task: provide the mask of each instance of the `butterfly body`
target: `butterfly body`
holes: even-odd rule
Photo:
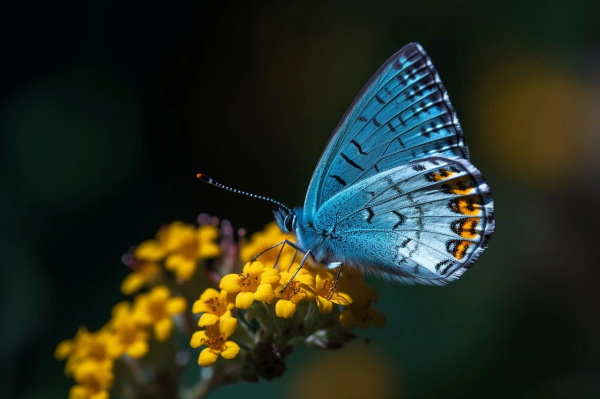
[[[428,56],[419,44],[411,43],[390,58],[371,79],[354,101],[333,134],[314,172],[303,208],[279,210],[274,213],[281,230],[297,234],[299,248],[312,255],[318,262],[362,268],[392,280],[413,284],[443,285],[461,276],[484,250],[494,228],[493,205],[488,186],[480,173],[469,161],[469,152],[464,143],[462,131],[446,92]]]

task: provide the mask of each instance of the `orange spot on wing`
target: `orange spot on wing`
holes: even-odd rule
[[[467,250],[468,250],[469,246],[473,245],[473,242],[467,241],[462,241],[461,243],[457,245],[456,250],[454,254],[454,257],[458,260],[462,260],[466,254]]]
[[[456,259],[460,261],[466,256],[468,250],[471,245],[476,244],[470,241],[464,240],[451,240],[447,242],[446,247],[449,253]]]
[[[435,182],[445,180],[451,177],[451,176],[455,174],[455,173],[449,170],[445,169],[441,168],[443,169],[440,169],[436,172],[431,172],[426,174],[425,177],[426,180],[431,182]]]
[[[451,229],[457,234],[463,238],[467,239],[472,240],[479,238],[480,234],[477,228],[479,223],[481,219],[474,217],[467,218],[456,220],[451,224]]]
[[[476,216],[481,214],[482,206],[481,197],[475,196],[470,196],[470,197],[451,200],[449,203],[450,208],[453,212],[465,215],[472,216]]]
[[[474,183],[469,176],[464,178],[458,179],[453,182],[445,184],[441,187],[443,191],[449,194],[460,195],[465,195],[472,194],[474,190]]]

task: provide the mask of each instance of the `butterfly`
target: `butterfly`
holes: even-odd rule
[[[303,207],[291,209],[276,201],[267,199],[279,205],[274,217],[282,231],[296,234],[297,244],[286,242],[305,254],[303,261],[309,256],[331,268],[342,266],[358,268],[390,280],[410,284],[444,285],[460,277],[477,259],[486,247],[495,225],[493,215],[494,207],[489,188],[479,170],[472,165],[461,127],[447,93],[431,60],[420,44],[412,43],[405,46],[385,62],[357,96],[333,133],[313,173]]]

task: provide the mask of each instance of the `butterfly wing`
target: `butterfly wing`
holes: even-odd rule
[[[339,262],[368,269],[392,279],[408,283],[442,285],[459,277],[478,257],[485,248],[494,229],[493,204],[488,187],[481,174],[469,161],[469,155],[458,120],[437,72],[422,47],[415,42],[406,46],[384,63],[359,94],[336,129],[317,166],[310,184],[297,234],[299,239],[321,262]]]
[[[314,219],[314,231],[327,231],[327,237],[314,249],[315,253],[332,254],[337,261],[367,269],[390,279],[412,284],[442,285],[454,280],[464,273],[483,251],[494,228],[493,205],[488,186],[478,170],[465,159],[439,157],[424,158],[382,172],[363,180],[337,194],[326,202],[317,212]]]
[[[363,88],[342,119],[325,149],[315,170],[305,199],[304,216],[311,221],[319,208],[336,193],[376,174],[418,158],[430,155],[456,156],[468,159],[468,150],[464,144],[462,131],[451,103],[437,73],[425,51],[418,43],[411,43],[390,57]]]

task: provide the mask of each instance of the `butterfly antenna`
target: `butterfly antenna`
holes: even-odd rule
[[[291,209],[286,206],[278,201],[274,200],[270,198],[240,190],[226,186],[203,174],[198,173],[196,176],[199,180],[225,190],[228,191],[247,196],[267,201],[277,205],[291,213]]]

